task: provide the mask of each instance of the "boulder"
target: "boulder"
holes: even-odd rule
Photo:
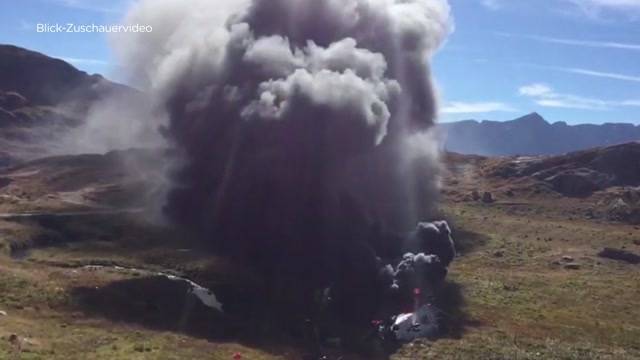
[[[572,262],[564,265],[564,268],[570,270],[579,270],[581,267],[581,265],[577,263],[573,262]]]
[[[607,215],[608,219],[632,224],[640,224],[640,206],[636,205],[631,205],[621,198],[616,198],[618,199],[613,200],[607,209]]]
[[[495,200],[491,192],[484,192],[482,198],[482,202],[485,203],[491,203],[495,202]]]

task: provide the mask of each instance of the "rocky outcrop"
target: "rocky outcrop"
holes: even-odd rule
[[[507,178],[531,177],[549,184],[556,191],[567,196],[588,196],[594,192],[615,186],[622,186],[633,187],[640,186],[640,141],[607,147],[597,148],[557,156],[545,157],[514,158],[509,161],[503,161],[489,171],[492,176]]]
[[[626,201],[622,198],[618,198],[611,202],[611,203],[606,210],[606,214],[608,219],[610,220],[633,224],[640,224],[640,202],[636,202]]]
[[[556,191],[568,196],[575,196],[580,197],[589,195],[595,191],[605,188],[611,179],[605,174],[586,168],[579,168],[577,169],[569,169],[561,171],[551,176],[544,178],[545,181],[551,184]]]

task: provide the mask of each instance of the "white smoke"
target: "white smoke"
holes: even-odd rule
[[[230,86],[234,92],[233,77],[252,75],[259,90],[243,105],[245,113],[257,113],[264,118],[276,118],[286,110],[292,97],[303,96],[320,105],[347,109],[368,125],[377,128],[377,141],[385,136],[391,101],[403,90],[402,96],[414,103],[434,103],[433,92],[421,88],[429,88],[428,60],[451,30],[450,11],[447,0],[330,0],[320,1],[280,0],[258,1],[241,0],[211,1],[148,0],[138,2],[127,15],[124,23],[153,25],[153,34],[119,34],[114,43],[123,64],[127,64],[133,81],[142,88],[152,93],[159,104],[184,92],[194,98],[212,86]],[[254,74],[238,74],[239,69]],[[427,119],[432,113],[419,114]]]
[[[124,150],[132,148],[159,148],[166,147],[166,139],[158,132],[159,128],[166,125],[168,121],[165,111],[157,111],[148,101],[144,95],[133,91],[129,91],[123,94],[114,92],[93,103],[89,108],[84,121],[80,126],[65,131],[61,137],[55,139],[55,143],[48,147],[56,154],[81,154],[94,153],[103,154],[113,150]]]

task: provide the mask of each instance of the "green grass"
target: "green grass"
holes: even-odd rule
[[[424,341],[404,346],[393,359],[418,359],[423,358],[458,359],[640,359],[640,279],[637,266],[596,258],[597,251],[605,246],[618,247],[631,244],[634,233],[628,225],[549,219],[543,215],[515,216],[497,207],[479,206],[475,204],[455,204],[448,207],[447,212],[453,219],[459,232],[466,234],[483,234],[487,240],[457,259],[450,269],[450,279],[461,285],[466,301],[464,309],[469,319],[461,339],[447,339],[434,342]],[[567,253],[581,265],[579,270],[569,270],[562,267],[561,257]]]
[[[137,325],[118,322],[84,313],[70,295],[70,288],[77,285],[90,286],[108,282],[112,274],[91,274],[79,276],[70,269],[62,269],[31,262],[15,262],[0,257],[0,310],[5,311],[8,316],[0,316],[0,359],[13,359],[17,350],[8,342],[12,333],[18,336],[22,344],[19,359],[85,360],[138,359],[231,359],[234,353],[239,352],[247,359],[261,360],[291,358],[296,356],[286,356],[288,350],[280,350],[278,355],[238,343],[209,341],[174,332],[155,330]]]
[[[535,208],[526,216],[499,205],[485,206],[473,203],[447,204],[445,214],[450,219],[463,254],[454,261],[449,272],[449,280],[460,286],[465,302],[460,314],[452,314],[453,320],[462,322],[464,331],[433,342],[425,340],[403,346],[392,359],[635,359],[640,358],[640,270],[638,266],[598,258],[596,254],[603,247],[633,246],[636,232],[631,226],[553,217]],[[69,292],[75,287],[102,286],[129,276],[109,272],[78,275],[60,265],[80,265],[94,261],[112,261],[134,267],[173,268],[196,278],[204,272],[212,276],[206,281],[229,281],[229,265],[222,259],[205,256],[200,251],[182,252],[152,241],[157,235],[142,228],[126,233],[126,238],[106,239],[101,232],[96,232],[92,240],[32,251],[31,260],[15,262],[0,254],[0,309],[7,312],[9,316],[0,316],[0,359],[10,359],[12,349],[7,339],[12,334],[18,335],[24,343],[20,359],[229,359],[237,351],[249,359],[299,358],[294,350],[278,349],[277,356],[266,350],[230,342],[215,342],[175,332],[155,330],[139,325],[111,320],[83,312]],[[0,224],[0,244],[12,241],[28,241],[29,237],[44,231],[39,225],[5,223]],[[562,255],[571,255],[580,266],[577,270],[564,269]],[[120,224],[114,228],[104,233],[118,233]],[[250,281],[249,274],[243,277],[237,281]],[[82,228],[84,234],[92,234],[91,229]]]

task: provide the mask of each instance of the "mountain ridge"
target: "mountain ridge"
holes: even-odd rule
[[[46,55],[39,52],[8,44],[0,44],[0,92],[15,92],[25,97],[31,105],[54,106],[69,102],[92,102],[110,93],[121,91],[133,91],[129,87],[111,81],[98,74],[89,74],[76,68],[64,60]]]
[[[439,129],[445,140],[445,150],[465,154],[473,154],[490,156],[535,155],[554,155],[592,148],[613,145],[640,140],[640,126],[629,123],[582,124],[570,125],[561,121],[550,123],[539,114],[535,112],[518,118],[504,122],[487,120],[466,120],[455,122],[439,124]]]

